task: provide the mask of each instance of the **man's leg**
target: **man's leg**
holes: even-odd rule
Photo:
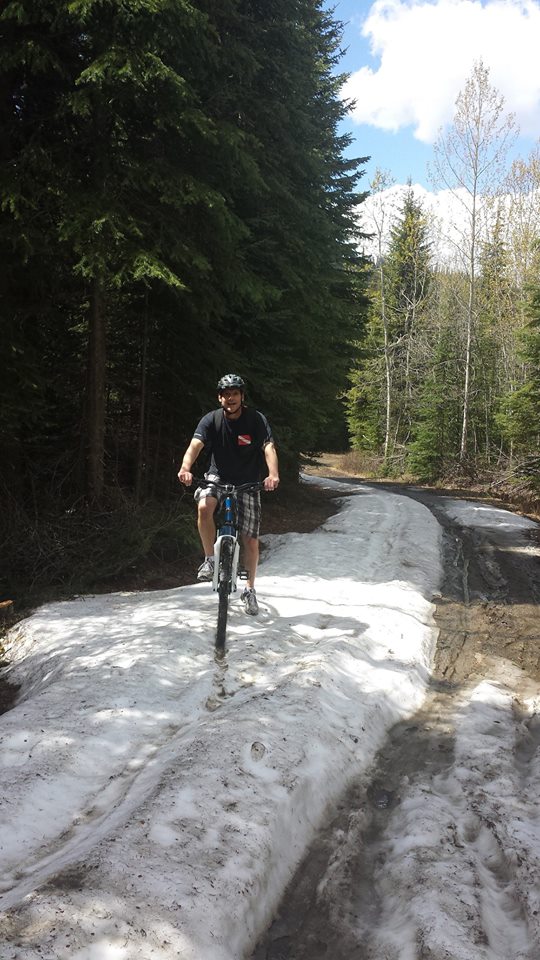
[[[199,500],[198,507],[198,529],[201,541],[204,551],[206,557],[213,556],[216,532],[214,516],[218,501],[213,497],[208,496]]]
[[[248,586],[243,592],[241,597],[247,614],[256,615],[259,611],[254,585],[259,557],[259,542],[258,538],[260,522],[260,497],[257,493],[244,495],[239,503],[239,511],[238,518],[242,544],[244,565],[248,572],[247,582]]]
[[[253,588],[256,574],[259,556],[259,539],[242,534],[241,537],[244,553],[245,566],[248,573],[247,583],[249,588]]]

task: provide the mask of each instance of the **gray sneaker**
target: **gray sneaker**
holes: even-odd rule
[[[201,582],[212,581],[214,574],[214,559],[210,557],[211,558],[206,558],[200,566],[197,572],[197,580]]]
[[[253,588],[246,588],[241,595],[241,599],[244,605],[246,613],[253,615],[258,615],[259,609],[255,589]]]

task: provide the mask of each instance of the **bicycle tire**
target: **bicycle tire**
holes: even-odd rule
[[[221,544],[218,577],[218,612],[215,645],[215,650],[218,655],[223,655],[225,648],[229,597],[231,586],[232,560],[232,552],[231,543],[227,540],[223,540]]]

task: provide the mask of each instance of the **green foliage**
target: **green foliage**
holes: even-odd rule
[[[357,363],[350,373],[351,386],[347,393],[347,420],[352,449],[379,452],[384,441],[384,359],[380,345],[382,340],[380,319],[372,306],[364,340],[356,345]]]
[[[407,465],[410,472],[420,480],[433,481],[442,475],[446,464],[450,463],[459,450],[460,426],[459,362],[452,334],[452,330],[449,326],[441,331],[440,337],[433,349],[433,363],[429,365],[421,393],[415,417],[412,440],[408,447]]]
[[[513,445],[515,451],[527,452],[531,451],[531,437],[536,436],[536,448],[539,444],[539,432],[537,426],[540,422],[540,386],[530,381],[501,399],[499,409],[496,415],[496,421],[504,438]]]
[[[360,336],[364,306],[355,212],[362,161],[343,157],[350,138],[337,132],[347,110],[340,96],[340,26],[318,0],[257,0],[70,0],[11,0],[1,12],[0,95],[0,244],[3,323],[0,332],[0,485],[26,511],[39,516],[55,502],[71,507],[87,494],[89,469],[103,471],[104,486],[94,485],[94,495],[108,505],[119,488],[142,501],[169,497],[176,489],[176,464],[199,416],[214,405],[216,378],[226,369],[239,369],[250,383],[250,400],[270,417],[284,461],[294,470],[301,451],[324,446],[328,430],[337,442],[352,341]]]
[[[540,288],[533,288],[531,292],[530,313],[530,321],[520,336],[520,355],[525,371],[524,381],[519,385],[514,385],[502,398],[495,418],[503,436],[512,446],[515,451],[521,454],[537,453],[540,448]]]
[[[352,386],[348,394],[348,419],[351,442],[354,448],[380,451],[384,448],[387,458],[408,442],[418,386],[414,354],[415,339],[424,321],[430,292],[430,249],[427,224],[421,205],[409,187],[399,215],[392,229],[388,252],[372,271],[369,289],[370,317],[367,335],[362,344],[355,366],[350,375]]]
[[[421,204],[410,186],[405,196],[399,217],[391,229],[389,250],[385,265],[385,289],[387,304],[391,313],[391,325],[394,338],[409,333],[417,318],[418,313],[428,298],[430,282],[430,266],[432,257],[428,234],[428,223]]]
[[[365,337],[358,344],[347,407],[350,439],[355,448],[375,451],[385,457],[385,471],[408,468],[417,478],[431,481],[465,467],[461,451],[467,321],[469,302],[466,273],[453,269],[430,271],[430,253],[421,209],[411,201],[410,191],[393,229],[387,255],[373,268],[370,288],[370,318]],[[469,367],[468,426],[469,453],[466,470],[501,468],[517,457],[535,464],[540,440],[540,339],[539,335],[540,297],[536,288],[530,291],[530,324],[522,331],[525,306],[516,283],[515,264],[509,246],[512,232],[501,211],[495,209],[489,239],[482,246],[475,286],[476,295]],[[529,276],[539,252],[528,247]]]

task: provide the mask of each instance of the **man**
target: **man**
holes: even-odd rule
[[[207,414],[202,418],[184,455],[178,478],[187,487],[193,482],[192,467],[203,448],[209,449],[211,454],[209,469],[205,476],[209,484],[199,488],[195,495],[198,505],[198,528],[205,556],[197,574],[198,581],[209,581],[213,579],[215,530],[214,515],[221,493],[211,481],[237,485],[260,481],[262,462],[266,462],[268,473],[264,481],[264,490],[275,491],[279,483],[278,459],[270,427],[263,414],[246,406],[244,400],[245,382],[237,374],[225,374],[217,384],[220,408]],[[254,584],[259,556],[260,494],[252,491],[240,493],[238,501],[238,526],[244,550],[244,557],[248,573],[247,586],[241,597],[247,613],[255,615],[259,612]]]

